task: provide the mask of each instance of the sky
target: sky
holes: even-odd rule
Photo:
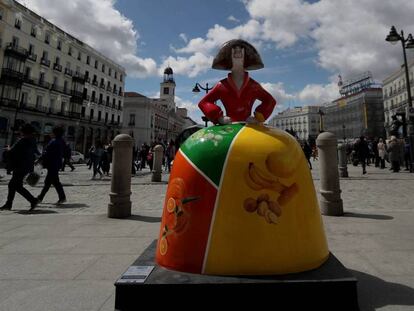
[[[201,123],[201,113],[197,106],[204,93],[191,93],[195,83],[212,86],[226,76],[228,72],[211,69],[212,60],[223,43],[231,39],[240,38],[252,43],[258,50],[266,68],[250,72],[250,76],[257,81],[276,98],[277,104],[274,114],[290,107],[321,104],[339,97],[337,84],[339,75],[346,79],[370,70],[376,80],[381,81],[400,67],[403,61],[401,45],[391,45],[384,40],[392,25],[401,30],[414,33],[414,1],[408,0],[379,1],[375,0],[321,0],[317,1],[289,0],[81,0],[20,0],[20,2],[76,37],[90,45],[126,68],[127,74],[125,90],[137,92],[150,97],[158,97],[164,69],[169,65],[173,70],[176,83],[176,103],[178,107],[186,107],[194,121]],[[414,52],[408,51],[408,58],[414,58]]]

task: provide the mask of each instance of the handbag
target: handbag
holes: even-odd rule
[[[36,165],[33,171],[28,174],[26,178],[26,183],[31,186],[33,187],[36,186],[40,179],[41,175],[41,171],[42,167],[40,165]]]

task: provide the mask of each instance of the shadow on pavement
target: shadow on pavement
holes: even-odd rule
[[[405,285],[385,281],[375,276],[354,270],[349,270],[358,280],[358,297],[360,309],[362,311],[374,311],[382,307],[391,305],[406,306],[414,306],[414,289]]]
[[[16,214],[27,215],[37,215],[50,214],[54,214],[58,213],[58,212],[50,210],[46,210],[36,209],[31,211],[27,210],[20,210],[15,212]]]
[[[89,205],[82,203],[65,203],[58,205],[57,205],[53,203],[41,203],[40,205],[39,203],[39,208],[57,208],[61,209],[72,208],[84,208],[89,207]]]
[[[343,216],[343,217],[347,217],[364,218],[370,219],[385,220],[390,220],[394,219],[394,217],[386,215],[370,214],[364,214],[348,212],[345,212]]]
[[[144,216],[138,215],[132,215],[129,217],[125,219],[140,221],[151,223],[154,223],[161,222],[161,217]]]

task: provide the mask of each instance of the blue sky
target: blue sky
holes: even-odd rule
[[[338,97],[337,77],[340,73],[345,79],[369,70],[380,81],[399,68],[402,62],[401,48],[386,43],[384,39],[392,25],[407,32],[414,32],[414,1],[400,0],[387,1],[367,0],[322,0],[314,1],[292,0],[150,0],[70,0],[25,0],[27,6],[103,53],[127,69],[126,90],[138,92],[150,97],[157,96],[164,68],[169,65],[173,68],[176,82],[177,105],[187,108],[194,119],[199,122],[201,115],[196,106],[202,94],[193,94],[191,90],[196,82],[213,84],[227,75],[225,71],[210,70],[212,59],[222,44],[230,39],[241,38],[251,42],[259,50],[265,65],[264,69],[251,72],[251,76],[265,87],[278,101],[276,112],[294,106],[321,104]],[[409,57],[414,57],[411,51]]]

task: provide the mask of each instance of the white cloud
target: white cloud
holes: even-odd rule
[[[339,89],[337,83],[333,82],[325,85],[317,84],[310,84],[306,85],[304,89],[299,92],[296,96],[299,101],[303,104],[310,105],[320,105],[327,102],[331,101],[339,97]]]
[[[240,20],[236,18],[232,15],[231,15],[226,19],[232,22],[236,22],[236,23],[240,22]]]
[[[131,21],[114,8],[115,0],[85,0],[53,1],[53,5],[50,0],[31,0],[27,2],[27,6],[31,9],[74,36],[88,44],[103,54],[126,68],[128,75],[135,77],[142,77],[157,74],[156,62],[151,58],[142,58],[137,55],[137,42],[139,34]]]
[[[186,44],[188,41],[188,39],[185,33],[180,33],[179,36]]]
[[[204,53],[198,52],[188,58],[177,56],[179,57],[168,56],[170,57],[166,58],[159,68],[159,74],[161,75],[166,67],[169,66],[174,69],[174,74],[179,74],[186,75],[191,78],[196,76],[201,73],[205,72],[209,68],[210,68],[214,57],[203,54]]]

